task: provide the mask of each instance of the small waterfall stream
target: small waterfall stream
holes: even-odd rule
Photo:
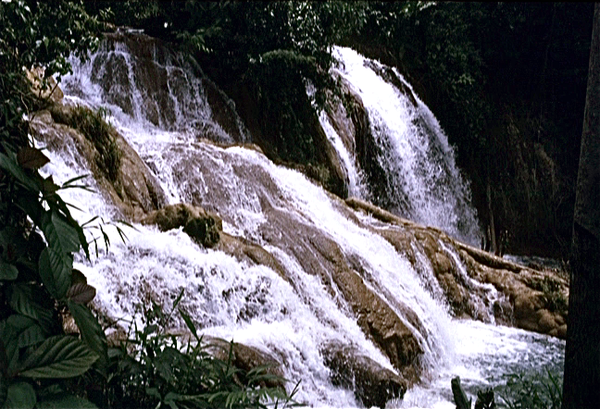
[[[409,390],[403,401],[389,402],[388,407],[451,407],[450,378],[456,374],[464,378],[469,391],[499,377],[503,370],[513,370],[530,358],[530,366],[548,366],[562,353],[560,341],[514,329],[451,319],[446,305],[428,291],[428,285],[415,268],[384,239],[370,230],[368,218],[356,218],[337,200],[296,171],[277,166],[256,151],[242,147],[221,147],[197,136],[202,132],[221,142],[251,139],[239,120],[235,137],[229,134],[214,117],[202,80],[188,68],[179,68],[158,46],[152,56],[165,84],[172,115],[154,115],[151,100],[157,96],[140,89],[136,57],[126,45],[116,42],[107,44],[84,65],[74,61],[74,73],[62,83],[67,102],[110,108],[112,122],[155,174],[171,203],[188,202],[216,212],[223,218],[224,232],[256,242],[275,257],[287,274],[285,278],[272,268],[240,261],[221,251],[201,248],[179,229],[161,233],[154,227],[135,225],[135,230],[126,228],[127,240],[124,244],[113,232],[110,249],[100,247],[98,257],[89,262],[79,257],[76,264],[98,290],[97,307],[112,318],[133,319],[137,305],[153,300],[167,307],[182,289],[186,290],[182,304],[205,334],[231,339],[258,348],[283,363],[284,376],[292,382],[301,381],[297,400],[313,407],[359,407],[352,391],[332,385],[322,354],[323,345],[332,342],[350,345],[385,368],[395,371],[388,357],[364,333],[334,276],[334,265],[318,249],[329,248],[359,276],[365,287],[385,302],[414,335],[423,352],[417,364],[423,369],[424,383]],[[440,126],[422,103],[410,109],[394,89],[365,67],[363,58],[347,49],[336,50],[346,66],[340,70],[362,94],[379,138],[390,137],[383,145],[395,147],[391,157],[377,159],[388,163],[395,176],[392,188],[406,188],[409,207],[397,210],[422,222],[438,225],[460,236],[471,237],[475,230],[464,230],[464,224],[475,221],[474,213],[453,214],[454,205],[464,209],[466,187],[458,175],[455,183],[439,175],[443,167],[456,171],[452,160],[442,156],[451,151],[443,134],[423,130],[424,142],[401,140],[408,127],[419,126],[430,130]],[[110,221],[117,217],[114,208],[97,194],[69,189],[66,199],[84,209],[74,215],[82,222],[97,214]],[[350,193],[368,198],[366,182],[354,158],[322,116],[321,123],[337,148],[348,174]],[[75,150],[49,151],[51,163],[42,170],[60,182],[88,172],[77,160]],[[401,163],[408,163],[422,179],[412,191]],[[443,162],[428,165],[421,162],[432,144]],[[536,354],[545,354],[547,362],[532,362]],[[386,106],[389,111],[385,116],[376,110]],[[378,101],[367,91],[379,92]]]
[[[455,163],[454,152],[433,114],[428,108],[414,93],[412,88],[396,70],[383,66],[379,62],[367,59],[348,48],[336,47],[333,53],[340,62],[340,67],[336,71],[351,84],[353,89],[360,97],[369,114],[371,133],[378,148],[377,158],[372,158],[384,172],[386,180],[372,180],[371,188],[378,186],[378,190],[372,190],[368,198],[377,204],[399,215],[426,225],[435,226],[464,241],[475,245],[479,244],[479,228],[475,211],[470,204],[470,192]]]

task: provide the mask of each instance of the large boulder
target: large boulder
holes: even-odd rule
[[[337,342],[333,342],[325,345],[322,349],[325,363],[331,370],[331,380],[334,385],[345,387],[353,390],[356,398],[366,407],[385,407],[387,401],[403,397],[406,391],[408,382],[401,376],[389,369],[384,367],[355,348],[349,345],[343,345]]]
[[[281,363],[274,357],[270,353],[255,347],[231,341],[231,343],[223,339],[207,336],[203,336],[207,351],[217,358],[224,361],[230,361],[233,366],[246,372],[262,368],[264,375],[269,375],[261,382],[261,386],[276,387],[285,389],[285,381],[283,372],[281,368]],[[247,379],[239,379],[242,381],[247,381]]]
[[[161,209],[152,212],[140,220],[140,223],[157,225],[161,231],[165,231],[181,227],[183,227],[183,231],[200,244],[206,247],[212,247],[216,246],[220,239],[220,233],[222,230],[222,221],[220,217],[214,213],[208,212],[200,207],[183,203],[165,206]]]

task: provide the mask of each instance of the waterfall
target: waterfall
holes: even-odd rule
[[[352,88],[359,96],[368,112],[376,157],[363,158],[383,170],[383,177],[372,177],[369,181],[370,194],[366,198],[394,213],[426,225],[435,226],[464,241],[475,245],[479,245],[479,228],[475,210],[470,204],[470,191],[455,163],[454,152],[434,115],[416,95],[412,88],[396,70],[365,58],[349,48],[335,47],[334,54],[341,64],[335,71],[348,81]]]
[[[213,86],[198,71],[152,42],[143,68],[140,59],[145,55],[126,40],[111,39],[85,64],[73,59],[74,73],[62,80],[67,102],[109,108],[112,122],[156,176],[171,203],[187,202],[218,213],[222,217],[224,233],[254,242],[274,257],[277,267],[238,259],[222,250],[199,247],[180,228],[161,233],[157,228],[135,224],[134,229],[124,228],[128,239],[124,242],[110,229],[111,247],[99,246],[98,256],[89,261],[78,255],[75,265],[98,290],[95,308],[113,319],[135,320],[137,307],[152,300],[167,308],[183,288],[185,295],[179,306],[187,311],[203,334],[230,339],[257,348],[282,363],[283,375],[293,383],[301,381],[296,399],[311,407],[359,407],[352,390],[331,384],[331,369],[325,364],[323,348],[332,343],[350,346],[389,371],[397,371],[389,355],[366,332],[347,294],[353,292],[340,277],[344,277],[373,299],[401,325],[407,328],[421,351],[415,364],[422,372],[423,384],[410,390],[405,400],[388,404],[396,408],[449,403],[449,378],[458,371],[475,385],[485,384],[489,374],[498,374],[493,339],[500,339],[521,358],[523,346],[546,345],[547,337],[530,335],[526,332],[452,320],[436,286],[431,295],[432,274],[426,279],[387,241],[373,231],[370,217],[358,217],[349,208],[298,172],[274,164],[261,153],[243,146],[223,146],[223,142],[247,141],[251,139],[237,115],[227,122],[213,111],[207,87]],[[363,58],[345,49],[336,50],[346,66],[339,71],[350,79],[365,101],[374,129],[388,129],[377,134],[395,149],[389,157],[380,157],[398,174],[390,188],[406,188],[405,193],[415,196],[405,209],[456,234],[466,234],[461,226],[470,216],[475,223],[474,213],[455,215],[450,206],[467,198],[466,189],[450,158],[439,157],[452,152],[433,117],[420,101],[416,107],[405,106],[395,115],[383,116],[368,88],[381,87],[395,104],[407,104],[396,90],[365,66]],[[47,150],[51,162],[41,170],[59,182],[90,172],[77,157],[75,146]],[[72,189],[64,192],[65,199],[83,209],[73,214],[81,223],[98,214],[107,221],[116,219],[114,206],[97,194]],[[350,190],[354,195],[368,197],[368,185],[354,155],[339,138],[324,116],[320,121],[340,154],[348,175]],[[416,125],[425,141],[417,146],[400,138]],[[165,88],[145,87],[142,78],[153,69]],[[428,149],[438,152],[439,163],[424,164]],[[421,185],[411,190],[406,182],[419,176]],[[475,338],[475,351],[470,353],[463,343]],[[451,176],[459,179],[447,191],[442,188]],[[449,167],[452,173],[443,177],[438,174]],[[174,330],[184,328],[183,323],[173,322]],[[424,260],[419,268],[430,268]],[[550,342],[552,351],[561,349]]]

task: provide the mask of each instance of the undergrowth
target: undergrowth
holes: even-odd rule
[[[167,407],[174,408],[253,408],[286,407],[293,405],[292,398],[283,387],[268,387],[264,384],[283,384],[285,379],[267,373],[267,367],[258,367],[246,372],[232,364],[233,344],[229,344],[227,358],[219,359],[210,352],[212,345],[199,336],[192,320],[178,305],[183,295],[183,290],[174,303],[169,313],[164,312],[161,306],[153,302],[148,306],[136,306],[140,312],[141,326],[133,321],[130,334],[119,346],[109,349],[110,364],[108,377],[103,388],[104,392],[96,401],[89,397],[99,407],[120,409],[136,407],[153,408]],[[168,325],[177,314],[183,319],[194,338],[186,341],[181,336],[166,332]],[[95,382],[89,380],[80,386],[88,387]]]
[[[521,373],[509,375],[507,382],[504,386],[497,388],[497,395],[499,398],[498,407],[510,409],[560,409],[562,401],[562,375],[555,372],[548,371],[544,373],[529,374]]]

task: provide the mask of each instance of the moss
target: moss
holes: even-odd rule
[[[115,182],[117,178],[121,163],[122,153],[117,143],[113,126],[107,122],[106,117],[108,113],[106,109],[100,109],[96,111],[90,109],[82,106],[78,106],[67,112],[60,110],[53,110],[53,117],[56,122],[64,123],[81,132],[87,139],[93,143],[96,150],[96,164],[109,181]]]

